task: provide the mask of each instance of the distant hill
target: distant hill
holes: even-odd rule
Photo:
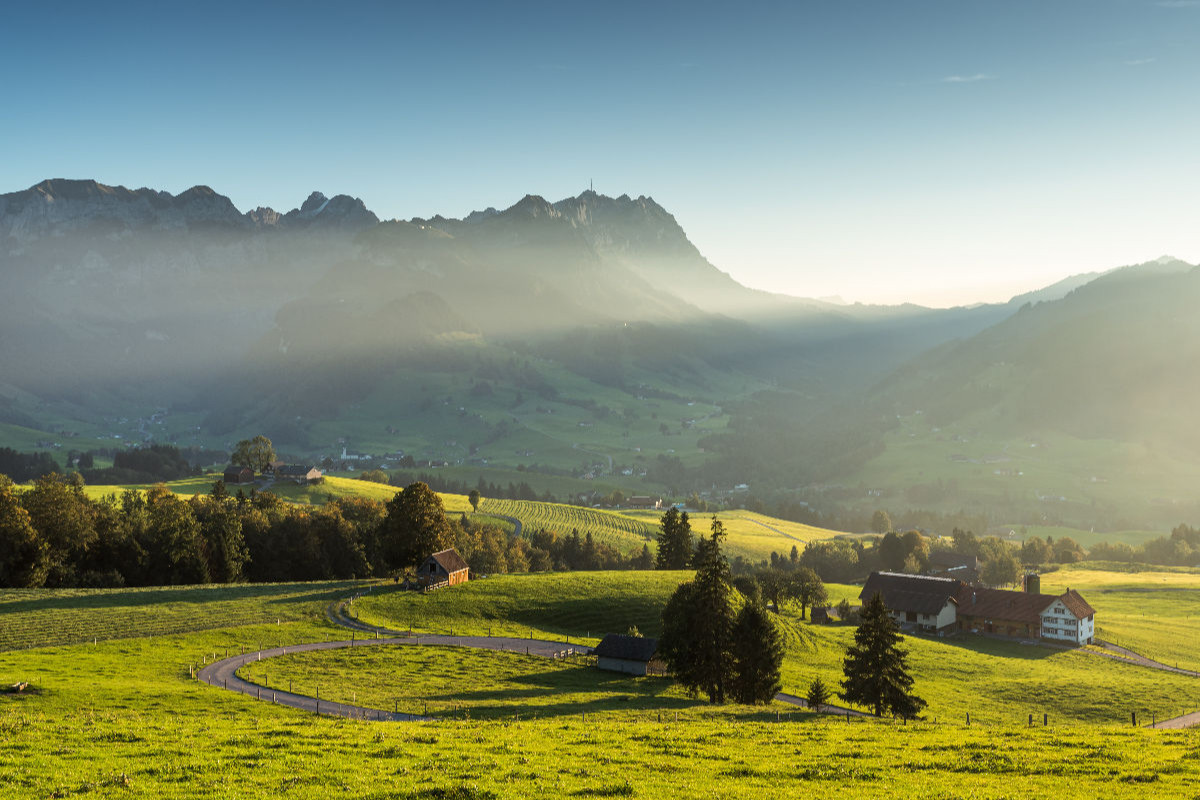
[[[1138,524],[1173,525],[1200,513],[1193,489],[1200,476],[1200,430],[1193,424],[1192,400],[1200,391],[1200,268],[1167,258],[1107,272],[1055,300],[1025,303],[1017,313],[971,338],[937,346],[884,379],[848,417],[875,428],[875,454],[865,464],[842,471],[841,480],[880,488],[883,496],[858,502],[861,507],[920,504],[945,508],[982,507],[1006,521],[1061,522],[1112,529]]]

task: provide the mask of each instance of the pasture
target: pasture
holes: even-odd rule
[[[1095,562],[1084,562],[1065,566],[1042,576],[1042,592],[1055,593],[1071,588],[1078,590],[1096,610],[1096,636],[1173,666],[1200,671],[1200,569]]]
[[[0,599],[0,628],[24,630],[18,649],[0,649],[0,687],[28,680],[30,692],[0,695],[0,796],[7,798],[88,797],[213,798],[256,796],[385,798],[684,797],[764,793],[777,796],[948,798],[1026,796],[1093,797],[1191,796],[1200,777],[1200,734],[1129,727],[1130,707],[1162,716],[1176,706],[1200,709],[1200,679],[1165,674],[1088,655],[990,640],[907,638],[917,689],[930,703],[926,722],[909,723],[824,717],[777,703],[762,711],[732,707],[715,711],[659,679],[642,680],[596,673],[581,662],[547,662],[518,655],[437,649],[346,650],[290,656],[251,665],[250,675],[277,687],[284,681],[321,680],[323,698],[347,690],[355,701],[382,706],[430,701],[436,723],[372,723],[320,718],[198,683],[187,676],[189,666],[244,647],[345,637],[323,617],[330,598],[344,596],[364,584],[321,583],[231,587],[185,587],[144,590],[6,592]],[[688,573],[617,572],[495,577],[431,596],[382,590],[355,603],[360,619],[407,627],[405,617],[418,617],[428,628],[582,636],[635,625],[653,635],[663,600]],[[802,691],[815,675],[835,685],[850,627],[810,625],[785,608],[785,690]],[[1094,571],[1085,595],[1100,609],[1105,586],[1125,592],[1154,586],[1156,577]],[[57,613],[66,610],[100,633],[98,644],[57,645]],[[1051,725],[1026,727],[1027,715],[1045,710]],[[831,599],[857,595],[857,587],[830,586]],[[1180,573],[1176,593],[1189,593],[1192,576]],[[1083,570],[1064,576],[1083,591]]]

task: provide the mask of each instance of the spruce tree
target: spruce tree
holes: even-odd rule
[[[663,610],[663,631],[659,646],[660,652],[680,683],[694,694],[704,692],[712,703],[724,703],[731,689],[733,675],[732,652],[732,633],[734,618],[729,567],[722,550],[725,533],[722,523],[714,516],[710,538],[701,542],[695,579],[679,586]]]
[[[869,707],[877,717],[889,712],[905,718],[915,717],[926,705],[925,701],[911,692],[913,682],[906,665],[907,651],[898,646],[903,640],[897,625],[888,612],[880,594],[876,593],[862,608],[854,644],[848,647],[844,661],[844,677],[839,695],[845,701]]]
[[[814,680],[810,686],[806,696],[806,700],[808,708],[814,711],[820,711],[821,707],[827,704],[830,698],[830,692],[821,679],[819,677]]]
[[[660,522],[661,528],[657,542],[656,568],[675,570],[688,568],[692,560],[693,544],[690,522],[686,512],[681,512],[673,505],[663,515]]]
[[[762,604],[754,602],[747,602],[737,616],[733,629],[733,695],[737,701],[746,704],[768,704],[781,689],[781,669],[784,653],[782,637],[775,622]]]

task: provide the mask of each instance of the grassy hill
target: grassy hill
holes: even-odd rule
[[[931,702],[929,721],[912,724],[819,717],[784,705],[764,710],[732,706],[716,711],[663,683],[601,674],[582,664],[536,661],[519,655],[418,651],[342,651],[252,664],[250,676],[276,686],[287,680],[321,685],[321,697],[348,697],[385,707],[429,701],[439,723],[426,724],[361,723],[315,717],[196,683],[188,677],[188,665],[259,643],[314,641],[344,634],[322,619],[326,599],[351,588],[337,584],[237,587],[234,595],[193,587],[127,592],[28,592],[0,597],[0,628],[28,628],[34,650],[0,650],[0,685],[29,680],[30,692],[0,695],[0,794],[18,799],[53,796],[193,798],[279,794],[300,798],[477,798],[661,796],[692,798],[751,793],[781,795],[832,794],[848,798],[1002,797],[1014,792],[1063,798],[1187,796],[1200,776],[1194,733],[1130,729],[1127,714],[1134,701],[1145,711],[1200,705],[1197,680],[1161,675],[1078,653],[1047,653],[1017,645],[908,639],[917,687]],[[641,621],[650,633],[658,606],[684,573],[598,573],[586,575],[508,576],[429,596],[387,592],[358,601],[359,614],[401,617],[416,609],[439,624],[500,625],[582,635],[602,620]],[[847,628],[811,626],[789,615],[786,688],[794,689],[815,674],[834,680]],[[56,622],[45,614],[66,608],[118,638],[80,645],[54,645]],[[172,633],[146,633],[138,618],[153,623],[159,606],[187,606],[193,613],[174,617]],[[1041,708],[1050,714],[1050,727],[1025,727],[1025,715]],[[1155,584],[1127,574],[1130,591]],[[1097,587],[1117,574],[1095,572]],[[1093,590],[1088,597],[1100,609],[1105,597]],[[966,709],[972,710],[972,727],[962,724]],[[835,597],[855,587],[831,587]],[[279,616],[263,625],[259,614]]]

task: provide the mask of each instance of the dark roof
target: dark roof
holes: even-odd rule
[[[276,468],[277,475],[290,476],[303,476],[307,475],[316,468],[310,465],[285,465]]]
[[[449,573],[454,573],[463,570],[469,569],[467,562],[459,555],[455,549],[452,548],[432,554],[432,558],[444,569]]]
[[[1040,626],[1040,615],[1049,605],[1057,600],[1058,596],[1017,591],[964,586],[958,597],[960,615],[997,620],[1021,622]]]
[[[596,656],[643,662],[649,662],[654,656],[657,650],[657,639],[618,634],[607,634],[593,652]]]
[[[237,465],[231,465],[225,468],[224,473],[227,474],[232,473],[241,474],[248,471],[253,475],[253,471],[250,467]]]
[[[1084,619],[1095,614],[1095,610],[1082,597],[1076,590],[1069,589],[1066,593],[1059,598],[1071,613],[1078,619]]]
[[[962,584],[956,579],[885,572],[873,572],[868,578],[859,597],[866,602],[876,593],[880,593],[887,608],[893,611],[918,613],[928,615],[936,615],[945,607],[946,603],[954,601]]]

